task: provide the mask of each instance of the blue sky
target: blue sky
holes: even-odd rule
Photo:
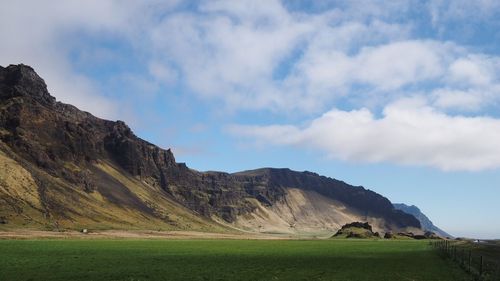
[[[457,236],[500,238],[500,169],[500,73],[500,3],[496,1],[441,1],[192,1],[27,1],[0,1],[0,65],[28,63],[45,79],[52,94],[62,101],[73,104],[100,117],[126,121],[140,137],[166,148],[172,148],[178,160],[198,170],[221,170],[230,172],[261,167],[287,167],[297,170],[309,170],[377,191],[393,201],[417,205],[439,226]]]

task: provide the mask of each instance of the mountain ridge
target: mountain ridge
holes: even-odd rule
[[[392,203],[395,208],[404,212],[412,215],[420,221],[421,225],[422,228],[427,231],[433,232],[442,237],[454,237],[438,227],[434,225],[434,224],[417,206],[413,205],[409,205],[402,203]]]
[[[5,68],[0,66],[0,148],[4,164],[14,168],[26,182],[34,182],[35,187],[30,190],[36,200],[32,202],[18,190],[13,188],[13,181],[7,174],[0,175],[0,200],[10,203],[0,210],[0,217],[4,217],[7,225],[21,222],[30,225],[27,220],[18,219],[29,212],[37,215],[27,216],[47,227],[81,227],[90,221],[93,227],[129,227],[137,222],[140,228],[149,227],[214,230],[237,229],[252,231],[271,231],[276,225],[280,225],[279,231],[290,232],[319,229],[331,231],[351,220],[367,220],[379,231],[389,231],[408,228],[419,229],[421,224],[415,217],[395,209],[388,199],[375,192],[311,172],[298,172],[288,169],[264,168],[234,173],[212,171],[201,172],[188,168],[185,163],[177,163],[171,149],[165,150],[136,136],[123,121],[110,121],[96,117],[73,106],[59,102],[50,95],[44,82],[31,67],[23,65],[11,65]],[[100,206],[94,213],[87,206]],[[316,218],[316,224],[311,224],[308,218]],[[273,223],[266,223],[266,217],[274,219]]]

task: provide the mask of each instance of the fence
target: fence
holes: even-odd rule
[[[500,281],[500,261],[489,258],[485,256],[480,252],[450,240],[442,240],[430,242],[433,247],[440,251],[441,255],[446,258],[448,258],[455,262],[472,276],[474,280],[487,281]]]

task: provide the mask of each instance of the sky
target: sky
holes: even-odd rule
[[[286,167],[300,171],[312,171],[373,190],[396,202],[416,205],[437,225],[453,235],[482,238],[500,238],[500,7],[500,1],[490,0],[312,1],[284,0],[198,1],[28,0],[0,1],[0,66],[23,63],[32,66],[45,80],[52,95],[102,118],[126,121],[138,136],[164,148],[172,148],[178,162],[186,162],[189,167],[200,170],[218,170],[232,172],[263,167]]]

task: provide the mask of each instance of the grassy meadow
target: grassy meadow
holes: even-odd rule
[[[0,280],[136,280],[339,280],[354,281],[358,280],[377,281],[399,280],[446,281],[468,280],[463,271],[450,261],[443,259],[424,241],[348,240],[0,240]]]

